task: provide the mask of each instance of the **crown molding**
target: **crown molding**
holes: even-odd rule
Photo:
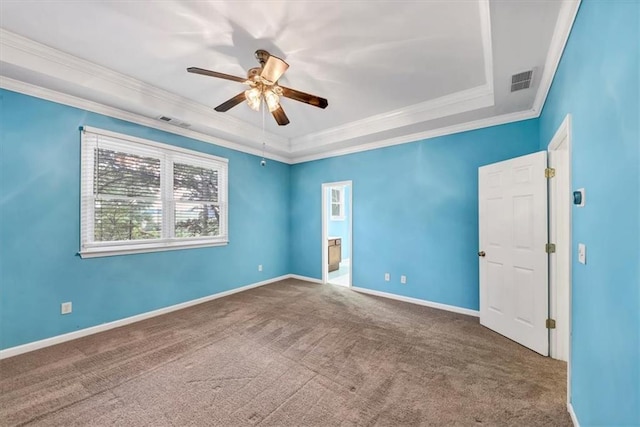
[[[493,93],[494,89],[493,62],[493,52],[491,30],[491,22],[490,5],[489,0],[479,0],[479,7],[481,31],[484,59],[484,66],[486,85],[488,86],[488,90]]]
[[[4,62],[44,74],[66,83],[82,87],[117,97],[128,102],[145,102],[140,107],[147,110],[150,104],[156,106],[159,114],[172,115],[170,111],[179,111],[183,112],[179,119],[186,122],[205,123],[214,129],[248,142],[263,140],[262,129],[228,115],[214,113],[212,108],[104,67],[50,47],[6,30],[0,28],[0,59]],[[266,131],[266,136],[270,144],[284,150],[289,149],[289,139]]]
[[[478,0],[484,62],[485,84],[480,86],[457,92],[421,103],[379,114],[321,131],[297,137],[291,139],[291,150],[294,157],[296,151],[301,151],[307,148],[333,144],[435,119],[493,106],[495,104],[493,84],[493,59],[491,29],[490,8],[489,0]]]
[[[538,117],[540,115],[532,110],[526,110],[524,111],[495,116],[454,125],[382,140],[350,147],[332,150],[310,155],[299,156],[291,158],[290,163],[294,164],[357,153],[397,145],[413,142],[469,131],[526,120]]]
[[[493,92],[487,84],[474,88],[458,92],[415,105],[372,116],[319,132],[292,139],[291,145],[292,153],[312,147],[328,145],[398,128],[447,116],[466,112],[495,105]]]
[[[100,114],[186,137],[257,156],[262,156],[262,151],[220,138],[215,137],[199,132],[183,128],[133,113],[84,99],[2,76],[0,76],[0,88]],[[468,131],[535,118],[540,115],[532,110],[528,110],[459,124],[455,125],[397,137],[340,149],[333,150],[311,155],[295,156],[283,156],[268,151],[263,154],[266,158],[289,164],[294,164],[366,151],[458,133]]]
[[[0,28],[0,60],[47,75],[69,84],[117,97],[128,102],[145,100],[146,104],[137,106],[136,113],[143,115],[148,108],[150,99],[157,108],[159,114],[148,114],[155,117],[160,114],[172,116],[171,111],[180,111],[179,120],[207,126],[216,135],[250,145],[263,139],[262,129],[227,115],[214,114],[211,108],[146,83]],[[465,90],[419,104],[370,117],[320,132],[290,139],[268,132],[266,136],[270,146],[275,147],[282,152],[300,151],[306,147],[328,145],[434,119],[494,105],[493,88],[493,65],[489,0],[478,0],[479,13],[486,83],[481,86]],[[128,106],[118,105],[121,109],[134,110]]]
[[[562,2],[559,14],[556,23],[548,52],[545,60],[545,64],[543,72],[533,105],[532,109],[540,115],[547,97],[567,43],[582,0],[569,0]]]
[[[0,88],[39,98],[96,113],[174,134],[213,144],[222,147],[262,157],[262,150],[253,148],[220,138],[215,137],[199,132],[183,128],[133,113],[109,106],[27,83],[6,77],[0,75]],[[291,163],[288,157],[265,151],[263,157],[285,163]]]
[[[187,129],[159,121],[145,114],[103,104],[39,86],[0,76],[0,87],[18,92],[101,114],[258,156],[262,156],[262,150],[255,141],[262,141],[262,130],[228,115],[217,115],[208,107],[84,60],[33,41],[0,28],[0,60],[51,77],[103,93],[116,93],[123,98],[129,97],[167,106],[167,115],[173,110],[187,112],[192,117],[179,115],[178,119],[202,125],[200,130]],[[493,65],[489,0],[478,0],[487,82],[483,85],[422,103],[378,115],[320,132],[291,139],[268,133],[267,158],[287,163],[299,163],[354,153],[518,121],[539,117],[556,72],[582,0],[563,0],[547,55],[544,69],[532,109],[421,132],[409,134],[361,144],[339,149],[330,149],[330,145],[434,119],[494,105],[493,82]],[[326,150],[313,154],[303,154],[311,148],[322,148]],[[220,137],[219,132],[228,136]]]

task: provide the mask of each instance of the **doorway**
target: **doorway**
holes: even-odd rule
[[[322,184],[322,272],[323,282],[339,286],[352,287],[352,267],[353,263],[352,248],[352,181],[342,181]]]
[[[567,402],[571,403],[571,315],[572,241],[571,237],[572,205],[571,162],[571,116],[567,115],[548,145],[547,151],[508,160],[479,168],[479,191],[480,323],[544,355],[567,362]],[[531,287],[532,283],[549,285]],[[537,265],[526,265],[537,259]],[[535,180],[535,191],[531,187]],[[583,194],[581,207],[585,203]]]

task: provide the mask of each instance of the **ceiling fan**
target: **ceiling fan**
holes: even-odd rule
[[[267,51],[259,49],[254,53],[261,66],[247,70],[247,79],[231,75],[195,67],[186,68],[188,72],[235,81],[249,85],[250,89],[242,92],[214,108],[219,112],[225,112],[246,100],[249,107],[258,112],[263,101],[266,105],[278,124],[282,126],[289,124],[289,120],[280,103],[280,97],[285,97],[317,107],[324,109],[328,104],[327,99],[278,85],[278,81],[289,66],[283,59],[270,55]]]

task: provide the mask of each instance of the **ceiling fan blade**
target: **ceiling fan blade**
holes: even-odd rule
[[[309,104],[323,109],[327,107],[328,103],[327,99],[316,96],[292,89],[286,87],[280,86],[282,90],[282,96],[301,102]]]
[[[284,126],[290,123],[290,122],[287,116],[281,106],[280,105],[277,109],[272,112],[272,114],[279,126]]]
[[[283,60],[277,57],[273,56],[269,56],[266,62],[260,75],[265,79],[273,83],[277,82],[277,81],[284,73],[288,69],[289,65]]]
[[[230,80],[243,83],[246,82],[247,79],[223,73],[217,72],[196,67],[191,67],[187,68],[187,72],[198,74]]]
[[[239,104],[245,100],[245,94],[246,93],[242,92],[241,93],[228,100],[216,107],[215,106],[215,111],[221,112],[225,112]]]

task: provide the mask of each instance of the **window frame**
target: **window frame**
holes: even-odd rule
[[[339,187],[331,187],[330,198],[330,219],[333,221],[341,221],[345,220],[345,214],[344,209],[345,205],[344,200],[344,187],[343,186]],[[339,215],[333,215],[333,206],[335,205],[339,206]],[[338,191],[338,202],[333,202],[333,191]]]
[[[88,258],[108,256],[227,245],[229,241],[228,236],[228,159],[145,139],[91,127],[85,125],[81,129],[81,143],[80,248],[79,255],[83,258]],[[94,151],[98,146],[123,151],[129,154],[156,158],[160,160],[161,237],[156,239],[148,239],[96,242],[94,233],[95,219],[94,171],[95,165]],[[216,203],[202,202],[218,205],[220,214],[219,225],[219,232],[218,236],[175,237],[175,206],[180,200],[174,199],[173,163],[184,164],[218,170],[218,199]]]

